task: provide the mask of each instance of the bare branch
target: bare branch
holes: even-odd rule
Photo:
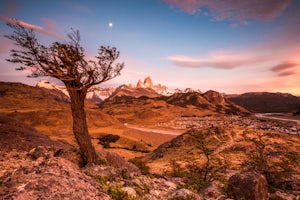
[[[80,44],[80,34],[78,30],[71,29],[72,31],[68,35],[69,41],[68,43],[54,42],[50,47],[46,47],[38,42],[33,30],[25,28],[17,24],[7,24],[14,30],[12,34],[6,37],[14,41],[17,46],[22,48],[11,50],[11,59],[6,59],[10,62],[23,64],[18,70],[24,70],[31,67],[32,74],[29,77],[49,76],[57,78],[66,83],[72,81],[72,89],[79,90],[83,89],[86,90],[92,86],[109,80],[119,76],[121,71],[124,67],[124,63],[114,63],[119,57],[119,51],[114,47],[107,47],[101,46],[99,49],[98,56],[96,56],[97,61],[86,61],[83,47]]]

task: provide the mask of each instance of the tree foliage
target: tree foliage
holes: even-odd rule
[[[16,70],[23,70],[30,69],[31,71],[30,77],[50,76],[61,80],[65,85],[70,97],[73,122],[73,132],[77,142],[79,145],[84,164],[97,164],[98,160],[98,157],[91,141],[88,131],[86,119],[86,114],[84,108],[84,102],[88,89],[95,85],[99,84],[114,78],[119,75],[124,66],[124,63],[115,63],[119,56],[119,51],[114,47],[104,46],[100,46],[96,60],[86,60],[85,56],[84,49],[80,44],[80,34],[78,30],[70,29],[73,31],[68,34],[68,41],[64,42],[54,42],[48,47],[40,44],[33,30],[25,28],[19,24],[17,20],[12,24],[7,25],[13,29],[12,35],[6,35],[6,37],[15,42],[15,44],[20,48],[11,50],[11,58],[6,60],[13,63],[19,63],[23,65]]]
[[[6,35],[6,37],[14,41],[17,46],[21,47],[21,49],[15,49],[11,50],[11,59],[6,59],[10,62],[23,64],[20,68],[16,68],[20,70],[31,69],[31,73],[30,77],[49,76],[56,78],[64,82],[72,81],[76,84],[72,86],[76,89],[82,89],[86,90],[92,86],[96,85],[114,78],[119,75],[124,66],[124,63],[120,63],[114,64],[114,61],[118,59],[119,53],[115,47],[104,46],[100,46],[96,60],[86,60],[84,49],[80,44],[80,34],[78,30],[72,29],[72,32],[68,34],[69,42],[54,42],[48,47],[45,46],[39,43],[33,30],[25,28],[17,24],[7,24],[15,31],[10,35]]]

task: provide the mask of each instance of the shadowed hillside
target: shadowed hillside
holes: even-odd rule
[[[233,102],[253,112],[266,113],[268,113],[293,112],[300,109],[300,97],[297,97],[287,93],[278,93],[258,92],[250,92],[252,93],[247,93],[239,95],[228,95],[228,99]]]

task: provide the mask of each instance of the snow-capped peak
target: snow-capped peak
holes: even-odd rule
[[[165,86],[160,84],[156,85],[154,85],[152,80],[148,75],[147,79],[146,77],[143,83],[140,79],[138,82],[136,86],[138,88],[150,88],[157,92],[157,93],[162,95],[169,96],[173,94],[174,92],[169,89]]]

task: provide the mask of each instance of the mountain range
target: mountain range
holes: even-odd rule
[[[87,99],[93,103],[98,104],[108,99],[112,99],[116,97],[128,96],[138,98],[143,96],[151,98],[156,98],[161,97],[169,103],[173,101],[171,100],[181,97],[180,101],[172,102],[176,105],[193,104],[204,108],[207,107],[213,108],[219,103],[230,102],[244,108],[249,111],[257,113],[257,112],[262,113],[296,112],[300,110],[300,97],[294,96],[290,94],[286,93],[253,92],[250,92],[242,94],[222,95],[217,92],[210,91],[203,93],[199,90],[193,90],[189,88],[182,90],[178,89],[172,90],[165,86],[160,84],[154,84],[150,77],[146,77],[143,81],[139,80],[136,85],[129,84],[127,85],[122,85],[116,88],[112,87],[105,88],[100,86],[93,86],[87,94]],[[37,83],[37,87],[58,91],[60,91],[66,96],[65,99],[67,99],[68,93],[65,87],[53,84],[48,81],[43,80]],[[170,97],[169,99],[162,97]],[[215,104],[213,107],[211,103]],[[210,102],[211,99],[214,102]]]

